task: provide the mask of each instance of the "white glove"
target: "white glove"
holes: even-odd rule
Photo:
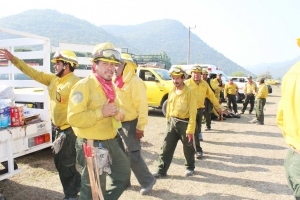
[[[63,145],[64,141],[66,137],[66,135],[62,132],[60,136],[52,143],[51,149],[53,149],[53,153],[57,154],[61,149]]]
[[[108,150],[104,148],[97,148],[96,151],[96,156],[98,167],[99,172],[100,176],[103,172],[103,171],[109,173],[107,174],[111,174],[111,171],[110,166],[112,163],[112,159],[110,155]]]

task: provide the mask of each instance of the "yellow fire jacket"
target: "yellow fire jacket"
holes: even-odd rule
[[[264,83],[260,85],[258,93],[256,94],[256,98],[267,98],[268,94],[268,86],[267,88],[266,83],[265,85]]]
[[[67,112],[68,108],[69,96],[71,88],[81,79],[73,74],[75,73],[70,73],[61,78],[58,77],[54,74],[48,74],[37,70],[28,65],[22,60],[17,58],[18,57],[13,57],[12,64],[22,71],[24,74],[28,75],[31,79],[35,80],[40,83],[48,86],[48,91],[50,99],[50,111],[52,122],[54,125],[59,127],[63,130],[71,126],[69,124],[67,121]]]
[[[135,74],[134,69],[128,69],[129,66],[126,65],[122,76],[124,77],[123,79],[125,83],[123,87],[121,88],[116,88],[117,93],[122,109],[124,109],[126,114],[123,121],[130,121],[135,119],[138,118],[137,129],[140,130],[144,130],[145,125],[148,123],[148,106],[147,101],[146,86],[144,82]]]
[[[103,117],[102,113],[102,109],[107,100],[105,93],[101,85],[97,79],[94,74],[90,74],[90,75],[79,81],[71,90],[68,111],[68,122],[72,127],[77,137],[96,140],[106,140],[111,139],[115,137],[117,132],[113,125],[114,116],[108,117]],[[119,106],[118,99],[116,97],[115,102],[118,108]]]
[[[224,86],[225,85],[221,86],[217,86],[219,85],[219,82],[217,78],[213,79],[213,81],[217,87],[216,88],[215,90],[214,88],[215,92],[215,96],[219,101],[220,97],[220,92],[223,90]]]
[[[244,89],[244,93],[245,95],[248,94],[253,94],[258,91],[258,88],[255,82],[252,81],[251,85],[249,82],[245,83]]]
[[[206,107],[205,106],[204,103],[205,102],[205,98],[208,98],[212,103],[217,110],[220,106],[219,102],[218,101],[210,87],[206,81],[202,80],[200,81],[199,85],[195,83],[193,79],[191,78],[187,80],[186,79],[185,83],[188,87],[192,89],[196,98],[197,109]]]
[[[189,118],[188,126],[186,132],[186,134],[194,134],[195,129],[196,125],[196,112],[197,110],[195,97],[194,93],[190,88],[185,85],[184,86],[180,93],[176,95],[176,88],[174,87],[170,90],[168,98],[168,102],[166,116],[167,121],[171,116],[174,117],[178,118],[183,119]]]
[[[228,94],[232,95],[236,95],[236,94],[238,90],[238,86],[234,83],[230,84],[228,83],[226,84],[225,85],[224,92],[224,96],[225,98]]]
[[[277,115],[276,120],[279,127],[283,132],[284,139],[288,145],[292,146],[298,150],[300,150],[300,130],[299,126],[300,122],[300,104],[298,103],[300,98],[299,85],[300,87],[300,62],[297,62],[286,74],[283,78],[281,88],[282,93],[280,102],[279,103]]]

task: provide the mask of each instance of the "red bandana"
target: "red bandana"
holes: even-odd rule
[[[118,78],[117,76],[114,82],[118,88],[122,88],[123,87],[125,83],[124,84],[122,76],[118,76]]]
[[[92,68],[92,71],[95,76],[102,86],[103,89],[106,95],[107,99],[109,99],[109,103],[114,102],[115,98],[115,92],[113,88],[112,80],[108,81],[102,78],[97,74],[95,70],[95,66],[93,64]]]

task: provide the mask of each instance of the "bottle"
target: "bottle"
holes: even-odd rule
[[[6,110],[4,108],[3,99],[0,99],[0,128],[4,128],[5,124],[4,110]]]
[[[7,128],[9,126],[10,122],[10,99],[4,99],[4,119],[5,117],[4,123],[5,121],[4,127]]]

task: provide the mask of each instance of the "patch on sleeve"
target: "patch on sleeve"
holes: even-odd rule
[[[76,91],[73,95],[72,97],[72,101],[78,104],[79,103],[84,99],[82,98],[84,98],[82,93],[80,91]]]

